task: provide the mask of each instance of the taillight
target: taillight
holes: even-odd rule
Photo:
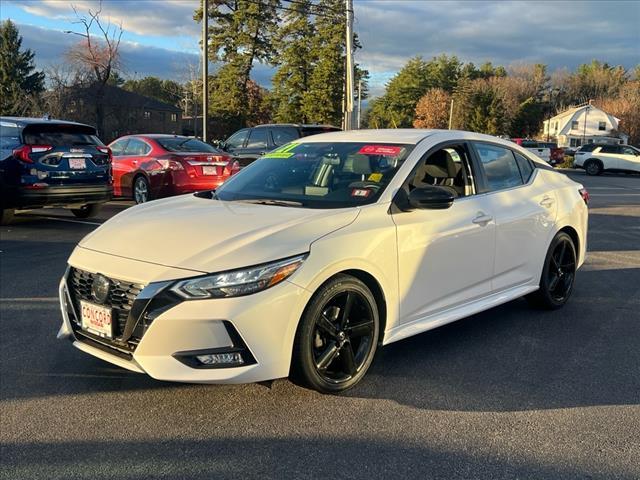
[[[163,170],[174,170],[172,171],[184,170],[184,167],[182,163],[178,161],[169,159],[157,159],[156,161],[160,164]]]
[[[22,147],[12,150],[13,156],[24,162],[29,163],[33,163],[33,160],[30,156],[31,153],[42,153],[53,149],[53,146],[47,145],[23,145]]]
[[[588,205],[590,198],[589,192],[584,188],[582,188],[578,190],[584,202]]]
[[[102,153],[104,153],[108,155],[109,161],[112,161],[112,150],[107,146],[96,146],[96,149]]]

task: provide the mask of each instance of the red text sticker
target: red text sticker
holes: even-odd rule
[[[366,198],[373,192],[369,189],[363,189],[354,188],[351,192],[351,196],[354,197],[362,198]]]
[[[376,145],[364,145],[358,152],[358,154],[371,155],[396,156],[402,151],[402,147],[398,146]]]

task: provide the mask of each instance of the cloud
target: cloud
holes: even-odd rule
[[[355,1],[356,30],[364,46],[357,54],[357,61],[379,78],[387,78],[413,56],[419,55],[428,58],[442,54],[457,55],[461,60],[479,63],[490,61],[495,64],[507,65],[520,62],[538,62],[548,64],[551,70],[563,67],[574,68],[595,58],[629,68],[640,63],[640,3],[619,1],[597,2],[563,1],[550,2],[500,1],[380,1]]]
[[[189,78],[190,70],[197,70],[200,59],[198,55],[187,52],[181,52],[132,42],[122,41],[120,48],[124,76],[128,76],[138,78],[150,75],[184,81]],[[63,53],[78,40],[74,37],[55,30],[19,24],[18,27],[23,38],[23,46],[35,51],[35,60],[38,68],[43,69],[66,62]]]
[[[197,36],[200,30],[198,25],[193,20],[193,15],[200,2],[196,0],[124,0],[103,0],[102,5],[103,17],[115,24],[121,24],[124,30],[140,35],[165,36]],[[9,2],[33,15],[53,19],[69,21],[75,20],[75,15],[71,6],[73,4],[80,14],[97,10],[99,3],[94,0],[75,0],[71,2],[56,0],[39,0],[38,2],[18,1]]]

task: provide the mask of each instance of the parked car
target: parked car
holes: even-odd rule
[[[565,152],[565,148],[561,147],[558,147],[557,143],[553,142],[538,142],[539,147],[549,148],[550,152],[550,159],[549,163],[554,166],[560,164],[564,162]]]
[[[240,162],[240,166],[244,167],[251,163],[264,154],[280,146],[302,137],[335,131],[340,131],[339,128],[327,125],[274,124],[272,125],[261,125],[251,128],[242,129],[236,132],[225,141],[220,143],[220,148],[232,155]]]
[[[94,127],[77,123],[39,118],[0,117],[0,173],[1,201],[0,220],[2,224],[11,222],[15,210],[49,207],[69,208],[76,217],[87,218],[96,214],[101,204],[111,199],[112,194],[111,173],[111,151],[99,139]]]
[[[377,348],[524,296],[536,306],[553,309],[562,307],[571,296],[577,269],[585,260],[588,213],[584,188],[516,144],[486,135],[456,131],[402,129],[337,132],[300,139],[265,155],[215,190],[152,202],[125,210],[83,239],[71,255],[60,289],[63,323],[58,337],[70,339],[77,348],[114,364],[162,380],[204,383],[244,383],[290,376],[296,381],[323,392],[339,392],[358,384],[370,366]]]
[[[606,171],[625,173],[640,173],[640,149],[629,145],[617,145],[609,144],[603,145],[589,144],[581,147],[575,154],[574,165],[575,168],[583,168],[588,175],[599,175]]]
[[[557,163],[556,159],[552,157],[552,151],[551,144],[546,144],[535,140],[520,138],[513,138],[512,141],[533,153],[548,163],[553,165]]]
[[[239,164],[229,155],[197,139],[183,136],[162,134],[146,134],[121,137],[110,144],[113,154],[114,195],[118,196],[131,197],[137,203],[143,203],[152,199],[204,190],[215,189],[231,176],[239,170]]]

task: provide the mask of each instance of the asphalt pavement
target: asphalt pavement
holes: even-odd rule
[[[99,224],[131,203],[111,202],[97,219],[78,221],[62,210],[34,211],[21,215],[15,225],[0,228],[0,478],[4,479],[289,478],[384,478],[499,479],[640,478],[640,176],[609,175],[593,178],[572,170],[569,175],[589,188],[591,196],[587,262],[579,273],[572,300],[560,311],[544,312],[531,309],[523,299],[382,348],[363,382],[344,396],[326,396],[299,387],[284,379],[269,383],[232,386],[186,385],[162,382],[106,364],[55,338],[60,322],[57,297],[58,283],[74,245]]]

